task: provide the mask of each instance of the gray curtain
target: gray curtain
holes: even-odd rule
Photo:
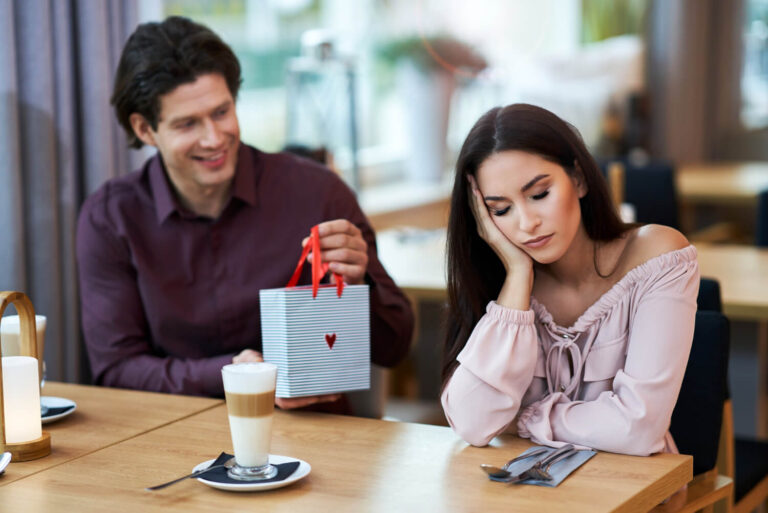
[[[48,317],[45,348],[48,379],[77,382],[89,379],[81,338],[74,245],[77,216],[82,200],[107,179],[129,171],[139,165],[143,155],[128,150],[125,139],[114,118],[109,102],[113,76],[123,44],[138,22],[137,2],[131,0],[0,0],[0,167],[0,290],[19,290],[30,296],[37,312]]]

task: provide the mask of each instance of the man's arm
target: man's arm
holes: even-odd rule
[[[128,244],[119,238],[102,203],[96,196],[85,202],[79,218],[76,245],[80,292],[82,326],[95,382],[101,385],[194,395],[222,395],[223,391],[220,371],[222,366],[232,362],[233,354],[226,354],[208,358],[185,358],[181,355],[162,355],[152,346],[143,302],[139,291],[137,271],[132,263]]]

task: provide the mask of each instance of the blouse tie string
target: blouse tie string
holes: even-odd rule
[[[567,396],[572,398],[574,393],[577,393],[580,386],[580,380],[579,378],[583,364],[581,351],[575,342],[578,335],[574,336],[563,334],[555,335],[555,341],[550,347],[547,354],[545,364],[547,384],[549,394],[556,392],[562,392]],[[571,371],[568,385],[561,384],[561,369],[571,369],[566,352],[567,351],[573,363],[573,368]]]

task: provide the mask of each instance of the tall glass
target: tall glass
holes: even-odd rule
[[[250,481],[269,479],[277,475],[277,469],[269,463],[269,453],[274,406],[277,367],[268,362],[232,364],[226,365],[222,368],[222,374],[231,433],[236,463],[228,472],[229,477],[239,480]]]

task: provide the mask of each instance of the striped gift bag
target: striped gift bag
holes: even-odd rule
[[[370,385],[370,314],[368,285],[345,285],[339,275],[335,275],[336,285],[320,285],[320,281],[327,272],[328,264],[321,261],[317,226],[315,226],[292,278],[285,288],[267,289],[260,290],[262,345],[264,360],[278,366],[276,397],[296,397],[368,389]],[[309,251],[313,252],[311,286],[295,287]]]

